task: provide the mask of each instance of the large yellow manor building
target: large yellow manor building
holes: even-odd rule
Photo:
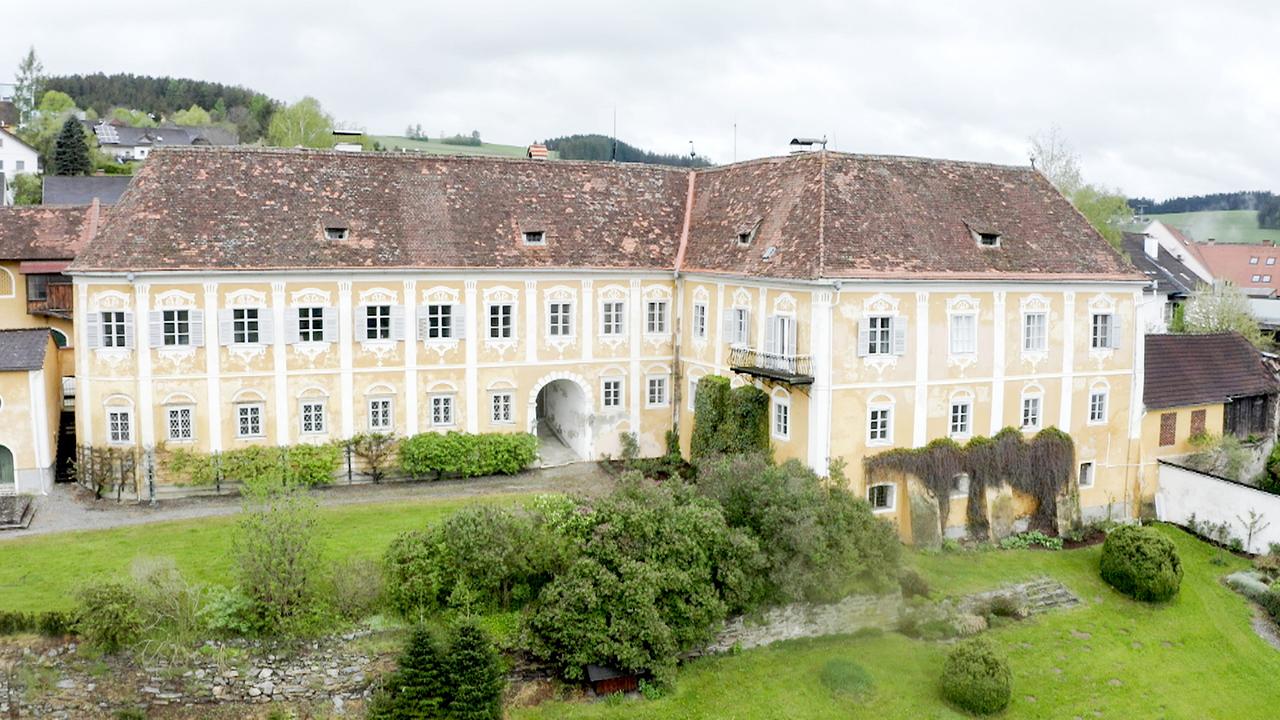
[[[987,164],[815,152],[693,171],[653,166],[393,154],[223,148],[157,150],[74,265],[77,429],[81,444],[150,448],[162,443],[218,451],[248,445],[330,441],[366,431],[538,431],[579,459],[618,454],[623,433],[635,433],[645,454],[662,453],[665,432],[676,428],[687,451],[696,381],[709,373],[758,384],[771,396],[770,421],[776,458],[798,458],[823,473],[833,459],[845,459],[851,479],[883,514],[905,514],[905,490],[892,484],[866,488],[860,459],[885,449],[991,434],[1009,425],[1029,433],[1055,425],[1075,438],[1082,507],[1132,506],[1152,489],[1138,486],[1143,350],[1134,310],[1145,282],[1036,170]]]

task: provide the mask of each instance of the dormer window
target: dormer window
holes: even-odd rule
[[[740,247],[745,247],[749,246],[752,238],[752,233],[749,231],[737,233],[737,245]]]
[[[546,245],[546,238],[545,231],[537,230],[539,231],[527,231],[523,232],[523,241],[525,245],[534,246],[542,246]]]
[[[347,239],[350,229],[344,226],[330,225],[324,228],[325,239],[332,241],[339,241]]]
[[[740,248],[744,248],[749,246],[755,238],[756,232],[760,224],[760,219],[756,219],[748,225],[739,226],[736,236],[736,246]]]
[[[991,232],[976,232],[978,245],[984,247],[999,247],[1000,243],[1000,234]]]

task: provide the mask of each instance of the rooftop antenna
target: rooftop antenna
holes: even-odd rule
[[[1034,171],[1036,168],[1036,157],[1032,154],[1029,159],[1030,159],[1031,167]]]
[[[690,140],[689,142],[690,150],[689,154],[691,159],[696,159],[697,157],[694,147],[694,141]]]

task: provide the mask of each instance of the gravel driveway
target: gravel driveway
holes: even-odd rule
[[[532,470],[513,476],[494,476],[474,479],[431,482],[397,482],[381,484],[337,485],[317,489],[313,492],[321,507],[407,501],[456,499],[495,494],[551,492],[577,494],[593,494],[607,490],[613,483],[611,476],[597,463],[578,463],[570,465]],[[91,530],[204,517],[233,515],[241,511],[241,499],[236,496],[204,497],[161,501],[155,506],[93,499],[92,494],[74,484],[57,484],[49,496],[36,496],[36,513],[30,527],[26,529],[0,532],[0,541],[29,536],[78,530]]]

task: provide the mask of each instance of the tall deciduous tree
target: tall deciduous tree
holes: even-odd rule
[[[37,100],[40,96],[44,78],[42,74],[43,66],[39,60],[32,45],[20,62],[15,78],[14,98],[13,102],[19,113],[19,124],[22,125],[28,122]]]
[[[1120,225],[1133,214],[1127,199],[1121,191],[1098,185],[1085,183],[1078,156],[1059,127],[1055,125],[1030,139],[1029,153],[1035,166],[1086,218],[1096,230],[1116,248],[1120,249],[1122,234]]]
[[[85,127],[72,115],[66,119],[55,142],[52,171],[53,175],[88,175],[92,170],[92,162]]]
[[[267,134],[269,144],[280,147],[290,147],[331,148],[335,142],[332,133],[334,125],[333,118],[324,111],[317,99],[305,97],[296,103],[276,112],[271,118]]]
[[[1270,343],[1264,339],[1258,324],[1249,307],[1248,298],[1242,290],[1229,282],[1218,280],[1212,286],[1201,284],[1186,303],[1182,329],[1188,333],[1237,332],[1259,348],[1268,348]]]
[[[190,108],[184,110],[180,110],[174,113],[171,119],[175,125],[184,126],[207,126],[213,123],[211,115],[198,105],[193,104]]]

